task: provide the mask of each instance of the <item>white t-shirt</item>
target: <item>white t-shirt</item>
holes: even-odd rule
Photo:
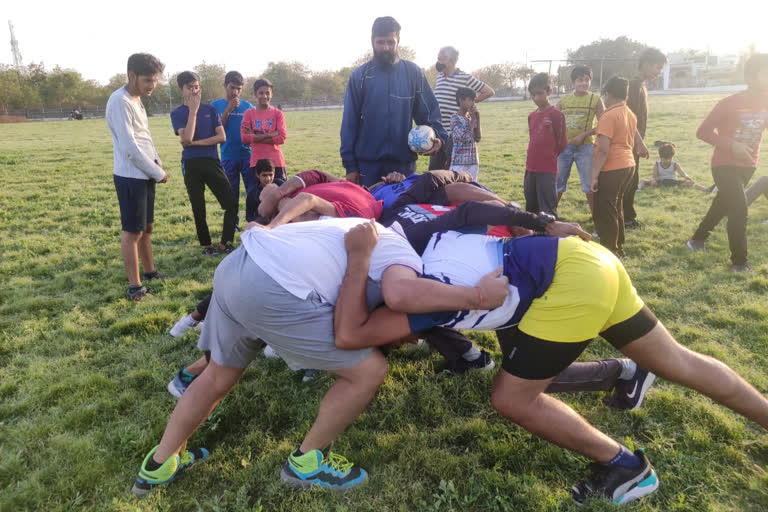
[[[326,302],[335,304],[347,265],[347,256],[344,244],[344,234],[357,225],[370,220],[358,218],[338,218],[324,217],[317,221],[289,223],[270,230],[257,227],[248,230],[241,235],[241,241],[252,260],[281,286],[299,299],[305,299],[314,291]],[[379,239],[373,251],[368,275],[373,281],[380,282],[384,271],[392,265],[401,265],[411,268],[421,275],[421,259],[405,238],[377,223]]]
[[[147,114],[140,99],[134,99],[128,92],[124,86],[111,94],[106,106],[106,120],[113,137],[113,151],[114,163],[113,174],[118,176],[145,180],[152,179],[157,181],[162,180],[165,174],[163,170],[155,161],[160,161],[159,156],[154,146],[148,124]]]
[[[434,234],[422,255],[424,274],[438,279],[443,282],[460,286],[475,286],[482,277],[503,265],[502,261],[503,239],[489,236],[448,231]],[[520,302],[518,289],[510,284],[508,297],[501,306],[492,310],[467,310],[459,312],[444,326],[460,329],[495,329],[506,325],[513,316]]]

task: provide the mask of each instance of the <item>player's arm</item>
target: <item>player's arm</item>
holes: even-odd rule
[[[307,193],[299,193],[294,197],[286,201],[281,208],[280,213],[269,223],[269,228],[273,228],[290,222],[306,212],[313,211],[318,214],[327,216],[338,217],[338,214],[333,204],[315,195]]]
[[[607,159],[609,150],[610,149],[611,139],[606,135],[602,134],[598,134],[593,155],[591,188],[592,192],[598,192],[598,183],[599,175]]]
[[[213,136],[202,139],[191,141],[193,142],[184,145],[188,146],[210,146],[215,145],[226,142],[226,136],[224,128],[221,124],[215,128]],[[181,129],[180,132],[186,131],[185,129]]]
[[[686,180],[693,181],[693,180],[683,169],[678,163],[675,163],[675,169],[678,175],[682,177]]]
[[[495,91],[491,87],[486,84],[483,84],[483,87],[477,92],[477,96],[475,101],[478,103],[483,101],[495,95]]]

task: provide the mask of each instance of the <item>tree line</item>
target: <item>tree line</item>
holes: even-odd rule
[[[47,71],[41,63],[33,63],[20,70],[0,63],[0,111],[48,108],[84,108],[103,107],[111,93],[126,82],[126,73],[116,73],[105,86],[94,80],[86,80],[78,71],[57,66]],[[353,69],[371,58],[370,50],[348,66],[338,70],[314,71],[301,62],[270,62],[260,75],[247,76],[243,97],[250,98],[251,85],[259,77],[269,78],[275,85],[273,104],[340,102],[343,98],[347,81]],[[601,39],[567,52],[567,62],[557,62],[552,71],[556,86],[563,90],[570,88],[570,69],[577,64],[590,64],[595,72],[594,86],[599,85],[601,72],[603,81],[617,73],[631,78],[635,73],[639,54],[649,46],[621,35],[615,39]],[[537,71],[527,65],[500,62],[470,72],[494,89],[499,97],[525,93],[525,85]],[[223,79],[227,70],[224,66],[203,62],[193,68],[200,75],[204,101],[208,102],[224,95]],[[150,98],[145,98],[145,105],[150,112],[165,111],[180,104],[181,100],[174,73],[165,77]],[[415,52],[407,46],[400,46],[400,58],[414,60]],[[423,70],[433,87],[438,73],[432,66]]]

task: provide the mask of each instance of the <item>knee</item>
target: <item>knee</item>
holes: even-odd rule
[[[148,235],[152,233],[153,231],[153,227],[154,227],[153,223],[148,223],[145,228],[143,232],[143,233]]]
[[[524,424],[528,416],[529,402],[520,401],[515,397],[514,392],[498,387],[493,389],[491,396],[491,403],[494,410],[511,421],[520,425]]]

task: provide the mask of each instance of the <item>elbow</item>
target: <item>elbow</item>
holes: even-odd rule
[[[181,139],[182,144],[186,146],[193,144],[191,143],[193,142],[191,137],[182,136]]]
[[[407,287],[399,280],[386,284],[383,280],[382,285],[382,294],[385,304],[392,310],[398,312],[408,312],[407,309],[409,305],[409,295]]]
[[[335,329],[334,343],[337,348],[343,350],[351,350],[357,348],[355,345],[355,340],[351,332],[348,332],[349,330],[342,327],[339,327]]]

